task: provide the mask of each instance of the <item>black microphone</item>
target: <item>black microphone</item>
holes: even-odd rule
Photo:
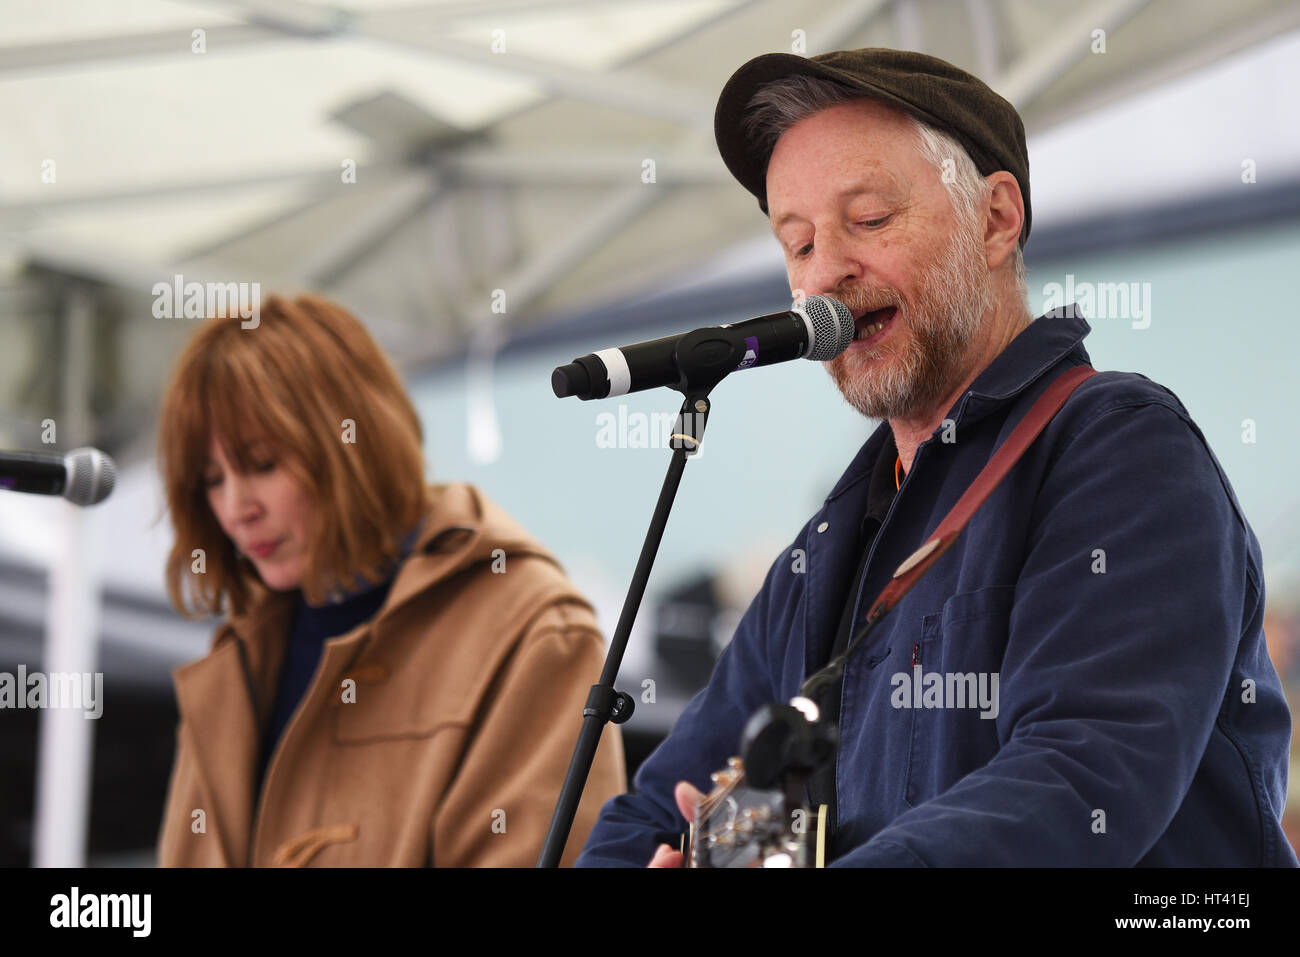
[[[805,777],[825,764],[834,756],[838,737],[836,727],[821,720],[820,709],[808,698],[796,697],[788,704],[774,702],[766,705],[750,717],[742,733],[741,753],[747,781],[753,786],[762,789],[784,787],[787,776]]]
[[[0,452],[0,489],[39,494],[60,495],[76,505],[83,506],[97,504],[107,498],[114,488],[116,468],[112,458],[97,449],[86,447],[73,450],[63,455],[47,453],[13,452]]]
[[[705,360],[743,349],[743,358],[728,372],[800,358],[826,362],[842,353],[854,339],[855,325],[851,312],[842,302],[829,296],[819,295],[808,297],[788,311],[606,350],[577,358],[573,362],[556,368],[552,375],[552,388],[557,397],[575,396],[584,400],[616,396],[661,386],[677,386],[682,376],[678,344],[687,339],[693,356]]]

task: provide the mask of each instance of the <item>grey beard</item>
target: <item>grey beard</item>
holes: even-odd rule
[[[914,312],[906,308],[895,290],[892,298],[898,309],[894,322],[901,325],[897,332],[906,333],[901,343],[883,344],[870,352],[853,356],[843,354],[825,365],[847,402],[863,415],[873,419],[910,419],[926,413],[932,405],[955,387],[980,320],[992,305],[991,285],[980,242],[966,231],[957,231],[948,247],[922,271]],[[854,368],[860,361],[877,359],[892,356],[892,360],[866,374]],[[845,292],[846,301],[855,298],[853,291]]]

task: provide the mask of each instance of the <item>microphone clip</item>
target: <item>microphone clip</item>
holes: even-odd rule
[[[756,355],[740,332],[727,326],[695,330],[682,336],[675,348],[673,357],[680,379],[670,387],[682,393],[685,398],[670,437],[670,447],[692,455],[699,451],[711,406],[708,396],[712,389],[732,372],[754,362]]]

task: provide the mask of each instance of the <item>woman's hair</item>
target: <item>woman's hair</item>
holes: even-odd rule
[[[290,300],[273,295],[261,306],[257,325],[244,329],[238,315],[209,318],[182,352],[161,405],[158,459],[176,537],[165,567],[170,599],[183,615],[241,614],[264,586],[250,560],[237,554],[209,506],[205,481],[212,436],[216,436],[232,469],[253,471],[252,444],[267,443],[279,468],[285,468],[303,487],[314,513],[302,586],[307,601],[320,604],[334,588],[351,588],[359,575],[372,582],[381,580],[398,556],[402,538],[420,520],[429,505],[418,417],[391,363],[357,318],[337,305],[312,295]]]

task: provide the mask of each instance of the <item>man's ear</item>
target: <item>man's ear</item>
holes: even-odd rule
[[[1008,259],[1017,247],[1024,221],[1024,204],[1018,181],[1012,174],[1006,171],[997,171],[984,178],[993,187],[988,202],[984,242],[987,261],[990,271],[997,269]]]

